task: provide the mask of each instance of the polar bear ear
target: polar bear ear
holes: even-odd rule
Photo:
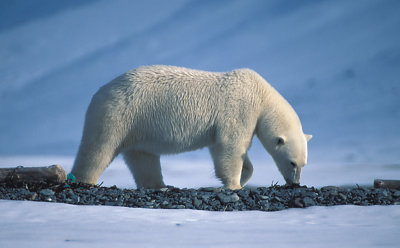
[[[285,138],[281,136],[277,136],[275,139],[275,142],[277,146],[279,146],[285,144]]]
[[[304,134],[305,137],[308,142],[312,137],[312,135],[308,134]]]

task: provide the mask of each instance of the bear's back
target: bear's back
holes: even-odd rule
[[[200,148],[212,143],[216,130],[230,121],[235,120],[246,125],[251,121],[254,126],[258,117],[261,97],[258,93],[259,89],[257,78],[258,74],[248,69],[241,69],[230,72],[209,72],[171,66],[145,66],[128,71],[101,88],[93,98],[93,102],[97,102],[95,106],[103,105],[106,110],[107,119],[123,118],[118,122],[127,124],[133,134],[129,135],[132,139],[142,141],[136,143],[154,148],[156,144],[162,148],[171,147],[171,153]],[[186,147],[174,147],[174,144],[182,144]],[[146,150],[145,146],[140,149]]]

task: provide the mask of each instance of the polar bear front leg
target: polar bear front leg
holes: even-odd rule
[[[253,173],[253,167],[250,161],[247,152],[244,158],[243,167],[242,169],[240,183],[242,187],[248,182],[251,177]]]
[[[132,150],[128,150],[123,152],[124,159],[133,175],[137,186],[137,188],[161,188],[165,187],[161,171],[160,160],[160,156],[152,154],[145,152]]]
[[[236,147],[232,147],[221,144],[216,144],[216,145],[209,147],[210,152],[213,158],[216,176],[220,179],[226,188],[233,189],[242,189],[241,182],[241,175],[242,171],[244,154],[240,152]]]

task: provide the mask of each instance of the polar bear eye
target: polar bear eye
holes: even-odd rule
[[[293,167],[297,167],[297,164],[295,162],[291,161],[290,163]]]
[[[276,140],[277,145],[283,145],[285,142],[283,138],[281,137],[277,137]]]

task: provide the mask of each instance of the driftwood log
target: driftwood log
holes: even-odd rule
[[[18,183],[37,183],[42,181],[50,183],[61,183],[65,182],[66,178],[66,173],[64,169],[59,165],[53,165],[46,167],[23,167],[21,166],[13,168],[0,168],[0,182],[7,183],[7,182]]]
[[[400,180],[391,180],[375,179],[374,182],[374,187],[377,188],[382,188],[399,189],[400,191]]]

